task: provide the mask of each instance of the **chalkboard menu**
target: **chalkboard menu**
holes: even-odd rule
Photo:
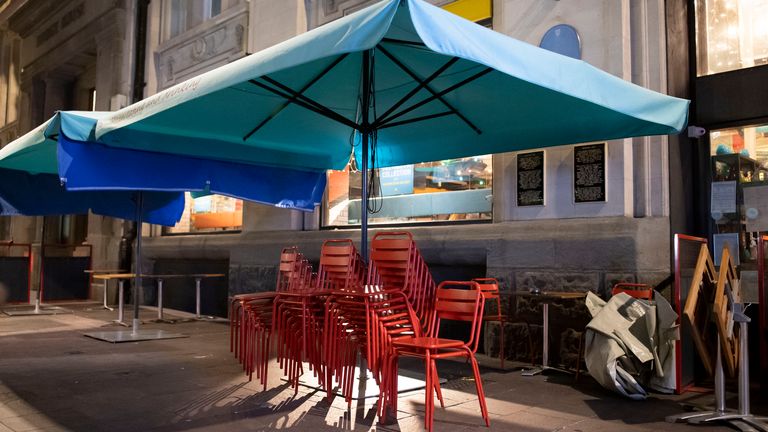
[[[593,202],[606,201],[605,176],[605,160],[606,152],[605,143],[597,144],[576,146],[574,152],[574,197],[576,203]]]
[[[517,206],[531,206],[544,205],[544,151],[525,153],[517,155]]]

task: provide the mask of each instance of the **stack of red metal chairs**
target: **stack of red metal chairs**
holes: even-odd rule
[[[296,390],[306,362],[330,397],[336,387],[350,404],[359,353],[366,358],[368,367],[377,383],[381,382],[383,360],[392,350],[392,341],[402,337],[419,336],[433,312],[436,286],[410,232],[390,232],[376,234],[371,241],[370,266],[366,267],[351,240],[329,240],[324,243],[317,275],[313,275],[311,267],[295,247],[285,249],[282,254],[276,292],[234,296],[231,305],[231,347],[250,377],[255,373],[265,386],[270,352],[274,344],[279,364]]]
[[[230,348],[243,366],[245,372],[251,380],[255,372],[266,390],[268,363],[271,347],[272,322],[274,301],[279,292],[289,292],[294,290],[297,286],[302,285],[307,277],[307,273],[311,274],[311,269],[307,269],[306,260],[296,247],[284,248],[281,253],[275,291],[237,295],[232,298],[230,304]]]
[[[323,243],[321,251],[320,264],[316,278],[309,284],[289,293],[279,293],[275,300],[273,330],[277,337],[278,357],[281,366],[288,376],[289,381],[297,390],[299,377],[303,374],[303,363],[307,362],[310,369],[323,387],[328,388],[326,381],[332,374],[327,374],[329,353],[322,350],[327,346],[326,337],[326,304],[330,295],[335,292],[350,292],[361,289],[366,267],[351,240],[330,240]]]
[[[365,343],[366,333],[366,307],[364,291],[367,270],[366,265],[350,240],[344,240],[346,252],[339,248],[343,243],[337,243],[336,254],[327,258],[328,267],[334,264],[335,278],[330,279],[327,286],[329,290],[324,309],[324,325],[322,338],[324,363],[326,376],[323,382],[328,398],[332,397],[334,386],[338,386],[347,401],[351,404],[352,387],[359,348]]]
[[[377,384],[381,381],[382,361],[391,348],[391,339],[395,338],[421,334],[421,326],[427,319],[434,307],[435,284],[422,257],[417,248],[410,233],[404,232],[389,232],[376,234],[371,242],[367,282],[362,286],[352,285],[347,290],[334,292],[326,302],[325,337],[324,343],[326,355],[327,374],[325,382],[329,400],[336,384],[347,402],[351,404],[355,368],[359,352],[367,359],[367,365]],[[416,327],[402,320],[404,314],[414,314]],[[373,331],[382,328],[383,332]]]

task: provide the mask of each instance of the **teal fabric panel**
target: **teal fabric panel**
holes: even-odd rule
[[[689,101],[660,94],[635,85],[580,61],[527,44],[470,22],[420,0],[387,0],[187,81],[98,120],[94,137],[109,146],[259,165],[313,170],[342,169],[352,156],[361,161],[360,135],[346,122],[360,123],[362,52],[373,48],[374,91],[371,117],[376,129],[375,162],[380,167],[585,142],[680,132],[686,125]],[[419,78],[427,78],[453,58],[459,59],[425,87],[419,90],[395,113],[448,89],[489,68],[491,72],[471,82],[396,118],[384,114],[419,83],[385,54],[389,53]],[[253,84],[266,75],[297,92],[312,84],[303,94],[312,101],[333,111],[341,120],[329,118],[296,103],[285,104],[292,94],[287,89],[282,97]],[[478,128],[477,132],[455,114],[445,115],[450,105]],[[428,120],[398,125],[423,116],[436,116]],[[255,127],[271,118],[264,127],[253,133]]]

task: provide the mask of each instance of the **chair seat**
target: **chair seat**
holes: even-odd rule
[[[393,345],[397,347],[430,349],[447,348],[456,348],[465,346],[464,342],[459,340],[428,337],[412,337],[410,338],[406,338],[393,341]]]
[[[505,315],[500,315],[502,316],[496,315],[487,315],[483,317],[484,322],[485,321],[508,321],[508,317]]]

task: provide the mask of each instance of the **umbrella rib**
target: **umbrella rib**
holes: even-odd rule
[[[286,99],[289,100],[294,96],[299,96],[292,102],[297,105],[356,130],[360,130],[361,126],[333,111],[313,101],[309,103],[301,99],[309,99],[289,88],[278,83],[270,78],[268,81],[271,80],[275,82],[278,87],[285,87],[285,92],[260,82],[255,79],[248,80],[250,83]],[[266,80],[266,76],[261,78]]]
[[[420,42],[404,40],[391,38],[383,38],[382,41],[383,42],[401,45],[419,47],[426,47],[425,43]]]
[[[410,91],[393,105],[379,117],[384,119],[418,93],[421,89],[425,88],[433,94],[436,93],[427,85],[437,78],[445,71],[458,61],[459,57],[452,57],[449,61],[444,64],[428,77],[423,80],[409,71],[406,71],[411,78],[418,82],[418,85]],[[387,51],[380,46],[380,50],[399,67],[404,70],[406,70],[399,60],[395,58]]]
[[[360,126],[329,108],[312,99],[305,95],[301,94],[284,84],[283,84],[267,75],[265,75],[260,78],[262,79],[295,97],[300,100],[319,109],[323,114],[340,122],[347,122],[357,129],[361,127]]]
[[[383,47],[379,46],[378,48],[392,61],[407,74],[420,83],[422,83],[421,79],[401,61]],[[443,98],[439,96],[438,100],[443,103],[446,107],[459,117],[463,121],[479,135],[483,132],[465,116],[447,101]],[[433,95],[437,92],[427,84],[432,80],[423,81],[423,87]],[[392,109],[391,110],[382,115],[381,118],[384,118],[390,114]],[[455,56],[453,59],[458,60]]]
[[[389,117],[378,121],[377,124],[380,127],[385,125],[393,120],[402,116],[418,108],[462,87],[479,78],[493,71],[495,69],[487,67],[481,71],[435,94],[399,112],[394,114]]]
[[[243,141],[247,140],[283,111],[287,107],[298,99],[298,96],[293,96],[286,101],[269,115],[268,117],[263,120],[253,129],[243,137]],[[302,94],[311,88],[315,84],[332,70],[348,56],[348,52],[335,59],[332,63],[300,89],[298,93]]]
[[[451,111],[447,111],[443,112],[414,118],[396,122],[388,123],[379,127],[379,129],[384,129],[403,125],[411,123],[423,121],[455,114],[455,112]]]

